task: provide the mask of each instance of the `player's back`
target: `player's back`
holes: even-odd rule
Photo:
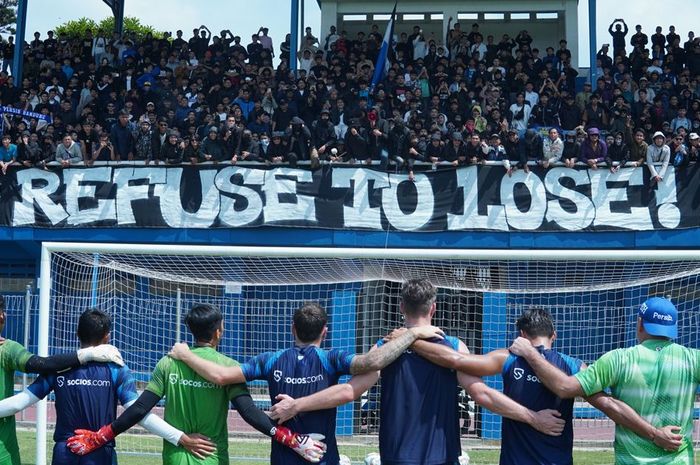
[[[693,443],[692,439],[694,403],[700,377],[700,351],[684,347],[667,340],[650,339],[631,348],[615,350],[606,354],[590,368],[602,369],[615,367],[612,375],[611,391],[613,396],[625,402],[643,417],[657,426],[676,425],[681,427],[680,434],[685,437],[684,442],[676,455],[678,461],[672,463],[693,463]],[[630,431],[617,425],[616,430],[615,450],[620,463],[632,463],[639,458],[652,454],[659,449],[647,441],[641,441]]]
[[[0,399],[4,399],[10,397],[14,394],[14,375],[16,370],[24,370],[24,365],[32,355],[20,344],[12,340],[6,339],[4,343],[0,346],[0,365],[3,371],[0,375]],[[16,425],[14,415],[0,419],[0,464],[5,464],[20,465],[20,461],[19,450],[16,435]]]
[[[248,392],[244,384],[224,386],[215,385],[200,376],[183,362],[174,360],[167,356],[160,359],[146,388],[157,395],[166,397],[164,419],[171,425],[185,432],[203,434],[217,444],[217,451],[205,460],[197,459],[182,448],[174,446],[167,441],[163,441],[163,462],[170,465],[177,464],[199,464],[222,465],[228,464],[228,438],[227,419],[229,408],[229,401],[237,396]],[[194,347],[191,352],[202,358],[226,366],[237,366],[236,361],[221,354],[211,347]]]
[[[55,394],[56,426],[53,437],[55,442],[64,442],[73,435],[76,429],[85,429],[96,431],[104,425],[113,422],[116,418],[117,405],[120,400],[125,403],[136,399],[135,387],[129,369],[112,363],[90,363],[56,375],[40,376],[28,389],[39,398],[45,398],[52,390]]]
[[[527,424],[504,418],[502,422],[502,443],[500,459],[500,465],[567,465],[573,462],[572,452],[573,442],[573,399],[561,399],[543,385],[525,359],[510,355],[504,364],[502,372],[503,382],[503,393],[518,403],[534,411],[549,409],[558,410],[566,423],[562,436],[549,436],[539,432]],[[581,366],[581,361],[567,356],[556,351],[539,346],[538,350],[546,360],[557,367],[568,375],[572,375],[578,372]]]
[[[408,349],[395,361],[381,371],[380,427],[379,438],[381,461],[383,465],[439,465],[456,462],[461,452],[459,429],[457,377],[454,371],[433,364]],[[449,337],[436,343],[448,345],[456,351],[459,347],[459,342],[456,338]],[[376,345],[384,344],[380,339]]]
[[[315,393],[337,383],[339,377],[348,373],[354,354],[336,349],[327,350],[311,346],[295,347],[280,351],[261,354],[246,362],[242,367],[247,380],[262,379],[268,382],[271,403],[276,403],[275,397],[279,394],[286,394],[294,398],[304,397]],[[337,465],[339,459],[335,435],[336,417],[336,408],[301,413],[284,424],[297,433],[318,433],[326,436],[327,451],[321,464]],[[271,454],[271,465],[305,464],[306,462],[289,448],[273,442]]]

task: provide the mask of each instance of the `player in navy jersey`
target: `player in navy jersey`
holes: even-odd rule
[[[551,410],[532,411],[485,385],[481,379],[432,364],[412,351],[406,351],[394,362],[382,370],[379,443],[382,465],[443,465],[456,463],[461,452],[458,410],[458,381],[477,402],[493,411],[518,421],[526,422],[546,434],[560,435],[565,423]],[[272,410],[273,417],[283,421],[302,412],[331,408],[356,399],[379,379],[379,373],[375,371],[361,376],[355,376],[347,383],[335,386],[305,398],[295,399],[284,397]],[[403,284],[401,295],[401,309],[407,327],[429,325],[436,310],[436,289],[427,279],[412,279]],[[447,337],[443,340],[432,340],[425,344],[445,347],[451,352],[457,351],[467,353],[466,346],[456,338]],[[380,340],[373,350],[380,350],[384,343]]]
[[[260,354],[239,367],[225,367],[214,364],[194,355],[185,344],[176,344],[170,355],[183,361],[205,378],[216,384],[223,385],[260,379],[268,382],[271,400],[274,405],[280,395],[305,396],[335,385],[341,375],[364,373],[382,368],[399,356],[417,338],[441,337],[441,330],[430,326],[422,326],[404,334],[381,349],[368,354],[358,355],[342,350],[333,349],[327,350],[319,348],[327,333],[327,316],[325,310],[316,303],[306,303],[294,313],[292,330],[295,340],[294,348]],[[325,436],[327,448],[322,464],[337,465],[339,457],[335,435],[335,408],[298,416],[284,425],[300,433],[317,433]],[[273,442],[271,453],[271,465],[304,464],[303,460],[291,451]]]
[[[87,429],[98,429],[101,425],[111,422],[116,417],[117,403],[127,406],[134,402],[137,397],[133,376],[127,367],[111,363],[90,362],[82,366],[53,375],[41,375],[23,392],[0,401],[0,417],[10,416],[46,397],[52,390],[55,394],[56,423],[52,463],[56,465],[108,465],[117,464],[113,441],[107,446],[83,457],[72,454],[66,446],[67,439],[74,435],[74,430]],[[108,343],[111,329],[111,319],[107,314],[97,309],[88,309],[80,315],[77,334],[83,348]],[[155,415],[149,415],[141,424],[150,431],[177,445],[178,443],[197,456],[207,455],[210,442],[196,434],[187,435],[172,427]]]
[[[558,411],[565,423],[562,435],[558,436],[545,435],[526,424],[505,418],[502,423],[502,442],[500,465],[565,465],[573,463],[573,399],[561,399],[543,385],[525,359],[511,354],[505,349],[493,351],[485,355],[466,355],[419,341],[412,346],[418,354],[439,365],[477,376],[503,375],[504,394],[531,410],[553,409]],[[536,308],[527,310],[517,320],[516,326],[521,336],[527,338],[548,361],[569,375],[573,375],[586,366],[583,362],[551,349],[556,336],[552,316],[545,310]],[[627,405],[600,392],[587,400],[617,422],[644,435],[650,426]]]

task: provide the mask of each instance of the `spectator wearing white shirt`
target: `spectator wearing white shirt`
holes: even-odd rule
[[[413,51],[414,55],[413,56],[414,60],[422,59],[427,55],[428,51],[428,45],[424,37],[422,29],[421,28],[419,32],[413,40]]]
[[[264,27],[260,27],[258,33],[259,37],[259,41],[263,48],[269,51],[272,57],[274,57],[274,53],[273,44],[272,38],[268,34],[268,28]]]
[[[551,128],[548,133],[548,137],[543,140],[543,156],[540,164],[545,168],[549,168],[551,164],[559,162],[563,152],[564,144],[560,137],[557,128]]]
[[[539,101],[539,95],[534,89],[534,84],[531,80],[526,83],[524,96],[526,101],[529,102],[531,108],[537,105]]]
[[[520,92],[516,96],[516,103],[514,103],[509,107],[510,117],[511,115],[510,127],[518,131],[518,136],[522,138],[527,128],[531,112],[531,109],[528,103],[525,99],[524,93]]]
[[[471,45],[470,50],[470,55],[475,55],[473,54],[478,53],[478,60],[483,61],[488,50],[485,44],[483,43],[482,36],[479,34],[475,36],[475,43]]]

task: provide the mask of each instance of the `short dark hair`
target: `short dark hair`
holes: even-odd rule
[[[516,322],[516,326],[519,331],[523,331],[528,337],[552,337],[554,334],[554,323],[551,315],[547,310],[540,308],[532,308],[523,312]]]
[[[401,296],[404,312],[410,316],[422,316],[427,315],[436,298],[436,288],[429,280],[422,278],[420,279],[412,279],[405,282],[402,287],[401,292]]]
[[[78,325],[77,333],[80,343],[86,345],[94,345],[100,343],[111,330],[112,326],[112,321],[110,316],[105,312],[97,308],[89,308],[80,315]]]
[[[184,321],[193,335],[196,341],[208,341],[212,339],[216,330],[220,327],[223,317],[221,310],[216,305],[201,303],[193,305],[189,312],[185,317]]]
[[[298,340],[305,343],[312,342],[318,339],[327,323],[328,319],[325,309],[319,304],[315,302],[306,302],[300,308],[296,310],[293,316],[293,322]]]

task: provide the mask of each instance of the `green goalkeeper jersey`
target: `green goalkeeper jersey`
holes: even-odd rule
[[[677,452],[667,452],[622,426],[616,425],[614,446],[617,465],[657,464],[662,465],[689,465],[694,463],[694,458],[692,437],[694,400],[700,377],[700,351],[686,348],[667,340],[650,339],[630,348],[614,350],[605,354],[591,366],[575,375],[586,395],[592,395],[610,386],[613,396],[629,405],[652,425],[658,427],[674,425],[682,428],[680,434],[684,436],[683,443]]]
[[[14,395],[14,375],[15,371],[24,371],[26,362],[33,356],[20,344],[11,340],[6,340],[0,347],[0,362],[3,371],[0,377],[0,399],[4,399]],[[19,450],[17,442],[15,420],[15,416],[0,418],[0,464],[15,465],[20,465],[20,461]]]
[[[227,418],[230,400],[248,392],[245,384],[230,385],[222,387],[209,382],[203,378],[181,361],[176,361],[167,356],[159,361],[146,388],[157,395],[166,398],[164,418],[168,423],[186,433],[199,433],[211,439],[217,446],[216,452],[204,460],[198,459],[182,448],[174,446],[167,441],[163,441],[163,463],[167,465],[192,465],[196,464],[225,465],[229,464]],[[224,366],[238,366],[236,361],[221,354],[211,347],[197,347],[192,349],[193,353],[202,358]]]

